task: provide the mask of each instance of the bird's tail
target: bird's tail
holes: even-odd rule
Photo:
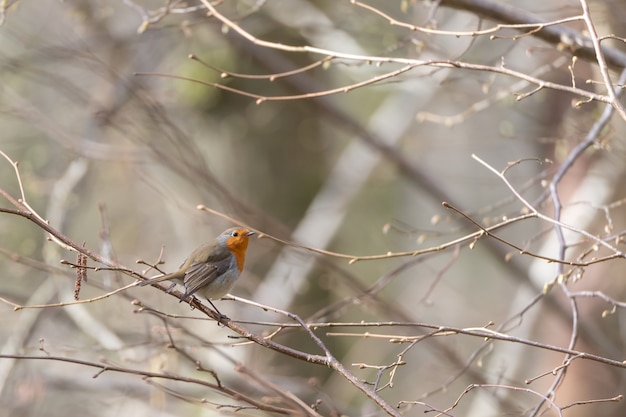
[[[180,279],[176,273],[170,273],[172,274],[167,274],[148,279],[149,280],[142,281],[136,284],[138,286],[145,286],[169,280],[175,280]]]

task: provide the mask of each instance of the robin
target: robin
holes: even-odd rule
[[[246,252],[250,236],[256,233],[246,228],[228,228],[212,242],[208,242],[195,249],[176,272],[155,277],[139,283],[137,285],[144,286],[168,280],[174,281],[167,291],[171,291],[177,282],[185,286],[185,291],[180,298],[180,302],[197,293],[206,298],[221,318],[226,317],[212,304],[211,299],[219,299],[229,292],[237,281],[244,266]]]

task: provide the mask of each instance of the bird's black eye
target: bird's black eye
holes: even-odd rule
[[[235,237],[236,237],[240,234],[236,231],[234,231],[233,233],[232,231],[232,236]]]

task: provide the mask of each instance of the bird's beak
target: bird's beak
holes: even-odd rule
[[[254,235],[255,234],[257,234],[253,231],[248,231],[248,232],[243,235],[247,237]]]

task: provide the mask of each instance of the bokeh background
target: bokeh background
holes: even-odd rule
[[[581,96],[545,89],[516,101],[514,93],[531,92],[535,86],[490,72],[422,66],[369,85],[322,97],[257,102],[254,98],[190,80],[204,81],[267,97],[300,95],[350,86],[405,66],[338,58],[290,76],[267,78],[323,60],[325,55],[269,49],[249,41],[207,14],[202,4],[153,1],[22,1],[4,2],[0,34],[0,150],[18,164],[26,200],[53,227],[97,253],[139,272],[162,257],[164,271],[174,270],[194,248],[233,223],[196,207],[200,204],[225,214],[267,235],[340,254],[363,256],[432,248],[477,231],[477,225],[441,205],[444,200],[485,226],[522,214],[522,205],[503,181],[471,155],[475,155],[500,172],[511,162],[525,160],[507,171],[508,181],[543,214],[555,214],[545,187],[589,131],[605,107],[595,102],[574,106]],[[616,300],[625,299],[622,258],[584,268],[583,278],[542,296],[544,285],[558,279],[559,266],[525,255],[502,243],[485,237],[419,256],[350,262],[345,258],[320,254],[265,238],[251,240],[245,273],[232,293],[322,323],[393,322],[462,327],[502,326],[513,335],[567,348],[575,325],[575,349],[622,361],[624,354],[624,311],[596,297],[573,298],[568,292],[601,291]],[[238,361],[264,380],[292,392],[323,415],[382,415],[382,411],[338,374],[234,338],[234,333],[154,288],[135,288],[91,304],[15,311],[9,302],[0,303],[0,346],[4,355],[58,356],[213,380],[175,349],[167,348],[171,342],[218,373],[222,382],[254,398],[272,398],[272,390],[235,370]],[[505,28],[496,37],[435,35],[392,25],[382,16],[346,1],[263,1],[224,1],[217,9],[258,38],[287,45],[309,45],[346,54],[428,60],[454,60],[496,67],[501,65],[549,81],[605,93],[594,62],[572,59],[571,49]],[[316,330],[336,357],[361,380],[392,384],[379,392],[390,404],[421,401],[441,410],[451,406],[469,384],[497,384],[548,392],[565,355],[548,350],[466,336],[431,337],[411,346],[377,335],[418,336],[428,332],[416,325],[373,328],[343,327]],[[234,413],[235,400],[198,385],[111,373],[62,361],[0,359],[0,416],[220,415]],[[574,160],[559,187],[566,222],[623,248],[624,121],[616,115],[590,150]],[[16,304],[33,305],[72,300],[75,273],[59,260],[75,261],[75,255],[50,241],[44,231],[22,218],[4,213],[0,217],[0,297]],[[417,1],[371,1],[368,5],[403,22],[457,32],[469,32],[500,24],[445,0],[439,8]],[[575,359],[560,383],[554,400],[559,406],[624,394],[624,369]],[[542,399],[528,392],[487,388],[466,394],[450,416],[530,415]],[[499,236],[525,249],[550,257],[559,257],[552,223],[532,218],[499,229]],[[249,321],[291,323],[286,317],[238,302],[216,301],[221,311],[260,334],[277,328]],[[581,14],[579,2],[513,1],[511,5],[549,21]],[[592,16],[600,34],[624,35],[624,11],[610,2],[592,2]],[[80,298],[94,297],[133,281],[122,273],[90,270]],[[595,403],[568,408],[567,416],[624,414],[623,401]],[[321,352],[302,331],[291,329],[276,336],[276,341],[315,354]],[[20,190],[14,168],[4,158],[0,162],[0,188],[18,199]],[[567,259],[573,259],[594,245],[581,234],[568,235]],[[138,314],[136,301],[180,318],[166,322],[149,314]],[[402,403],[398,410],[407,415],[422,415],[426,406]],[[563,26],[584,33],[584,23],[576,20]],[[620,57],[623,42],[604,42]],[[261,411],[239,410],[239,415],[270,415]],[[402,355],[403,366],[383,368]],[[191,53],[218,71],[189,58]],[[528,385],[523,381],[545,374]]]

